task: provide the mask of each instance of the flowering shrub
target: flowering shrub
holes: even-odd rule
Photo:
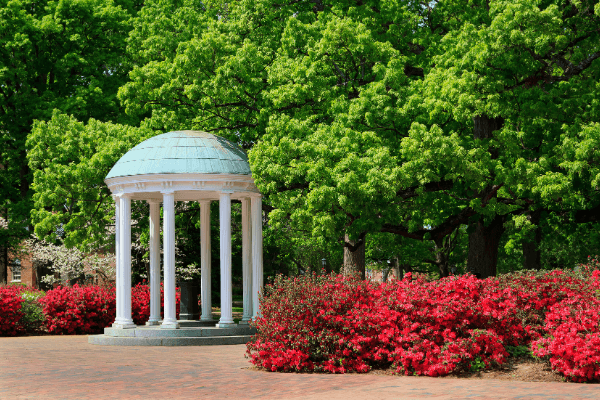
[[[49,333],[58,334],[83,334],[100,333],[102,329],[112,323],[115,318],[115,289],[98,286],[83,286],[75,285],[71,287],[59,287],[48,291],[40,301],[44,307],[43,311],[46,316],[45,325]]]
[[[459,370],[487,368],[505,362],[508,355],[506,349],[533,344],[540,355],[549,355],[553,368],[573,379],[597,379],[600,373],[598,318],[599,300],[595,298],[600,272],[578,273],[556,271],[548,273],[523,273],[479,280],[469,275],[428,282],[422,277],[414,279],[410,276],[401,281],[377,284],[339,276],[309,276],[291,279],[278,277],[272,285],[267,285],[261,304],[261,315],[253,322],[259,332],[247,346],[247,353],[253,364],[274,371],[324,371],[339,373],[350,371],[365,372],[373,368],[394,368],[397,373],[434,376],[445,375]],[[572,350],[572,359],[564,357],[566,343],[574,343],[576,335],[580,347]],[[543,338],[549,332],[562,334],[553,338]]]
[[[63,244],[57,245],[38,239],[34,234],[30,239],[24,242],[26,247],[33,257],[32,261],[46,264],[50,270],[50,274],[41,277],[41,281],[50,284],[58,283],[65,280],[70,280],[83,277],[87,273],[95,274],[105,282],[114,281],[115,277],[116,259],[114,253],[105,252],[101,254],[84,252],[74,247],[68,247]]]
[[[0,336],[14,336],[25,331],[21,323],[24,314],[21,309],[21,305],[24,301],[20,295],[24,288],[20,286],[10,285],[5,286],[0,286]]]
[[[150,314],[150,287],[144,283],[139,283],[132,288],[132,319],[136,325],[142,325],[148,321]],[[179,318],[180,312],[180,301],[181,295],[179,290],[176,290],[176,318]],[[162,282],[161,285],[161,315],[164,316],[164,290]]]
[[[12,336],[29,332],[35,332],[44,326],[50,334],[82,334],[101,333],[104,327],[110,326],[114,322],[116,309],[115,287],[87,286],[58,287],[45,293],[36,289],[10,285],[0,287],[0,336]],[[149,287],[144,284],[138,284],[132,288],[132,318],[135,324],[142,325],[148,320],[150,312],[149,308],[150,296]],[[180,307],[180,291],[176,290],[176,315],[179,319]],[[161,310],[164,305],[164,293],[161,285]]]
[[[592,260],[586,265],[580,265],[581,272],[585,277],[589,276],[589,285],[583,287],[580,291],[572,293],[561,301],[552,306],[546,316],[544,328],[548,335],[532,342],[532,350],[536,356],[548,358],[553,369],[564,375],[569,379],[577,382],[594,381],[600,380],[600,271],[592,268],[598,268],[598,258]]]

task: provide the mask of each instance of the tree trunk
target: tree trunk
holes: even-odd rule
[[[540,223],[541,212],[539,210],[531,213],[528,217],[532,224],[536,224],[533,241],[529,241],[523,242],[522,246],[524,259],[524,268],[527,270],[541,270],[541,251],[539,248],[542,237],[541,229],[539,225]]]
[[[469,244],[467,265],[467,269],[476,276],[481,279],[496,275],[498,250],[501,237],[504,231],[504,217],[497,215],[487,227],[481,220],[473,223],[471,227],[472,231],[469,235]]]
[[[406,273],[413,272],[412,269],[412,265],[411,265],[407,263],[399,265],[399,269],[401,272],[400,279],[404,279],[405,272]]]
[[[363,280],[365,279],[365,242],[364,238],[356,241],[350,240],[348,234],[345,235],[344,256],[344,261],[342,273],[345,276],[355,275],[358,274],[359,278]]]
[[[435,246],[435,262],[438,267],[441,278],[449,276],[449,272],[448,261],[449,255],[446,251],[443,238],[434,240]],[[449,241],[448,245],[452,244]]]
[[[493,132],[502,129],[505,120],[501,117],[491,118],[486,115],[481,115],[473,117],[474,126],[473,135],[474,139],[489,139],[493,137]],[[489,148],[488,150],[491,155],[492,159],[496,159],[498,156],[498,149]]]
[[[501,237],[504,230],[504,217],[497,215],[488,226],[485,226],[482,220],[472,223],[470,227],[468,256],[467,265],[467,270],[479,278],[484,279],[491,276],[495,276],[497,271],[497,258],[499,243]],[[478,116],[473,117],[474,126],[473,133],[473,138],[477,140],[488,139],[493,138],[493,132],[502,129],[505,120],[501,117],[492,118],[487,115],[483,114]],[[484,202],[489,200],[489,197],[496,196],[491,185],[481,195]],[[490,148],[488,149],[493,159],[498,158],[498,150]]]
[[[8,281],[7,276],[8,268],[8,247],[6,246],[1,246],[0,249],[0,284],[6,284]]]
[[[387,282],[389,275],[390,270],[391,268],[389,266],[388,268],[384,268],[382,271],[382,281],[383,283]]]
[[[394,271],[396,275],[396,279],[401,279],[401,266],[399,265],[399,261],[397,256],[395,256],[391,259],[390,270],[390,271]]]
[[[473,135],[474,139],[489,139],[493,137],[493,133],[494,131],[502,129],[505,120],[501,117],[491,118],[486,115],[481,115],[473,117],[474,127]]]

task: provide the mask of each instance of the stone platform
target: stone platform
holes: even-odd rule
[[[134,346],[195,346],[241,344],[246,344],[257,330],[247,325],[238,325],[234,327],[222,328],[215,327],[213,323],[208,326],[204,323],[199,321],[179,321],[181,327],[177,329],[163,329],[158,326],[138,326],[133,329],[118,329],[110,327],[104,328],[104,335],[88,335],[88,343],[99,345]]]

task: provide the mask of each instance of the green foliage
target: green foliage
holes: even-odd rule
[[[102,123],[92,119],[86,124],[78,121],[74,118],[56,111],[49,122],[36,121],[27,143],[29,147],[28,156],[30,168],[35,172],[32,187],[35,191],[33,198],[35,205],[31,218],[36,234],[39,238],[51,241],[61,238],[68,247],[76,246],[81,249],[99,248],[108,242],[107,227],[114,224],[114,203],[104,182],[105,177],[116,162],[123,154],[138,143],[154,134],[152,130],[108,123]]]
[[[0,5],[0,127],[0,210],[2,218],[9,221],[7,229],[0,229],[0,245],[16,246],[28,233],[30,209],[34,206],[30,187],[33,177],[27,159],[28,151],[26,143],[34,120],[48,121],[55,109],[73,115],[83,121],[93,118],[100,120],[133,121],[121,113],[116,98],[117,88],[124,83],[130,64],[128,58],[123,56],[130,27],[130,17],[139,6],[128,1],[118,2],[99,0],[61,0],[57,1],[1,0]]]
[[[337,270],[342,263],[341,243],[346,233],[352,239],[367,235],[367,257],[373,261],[398,257],[399,262],[432,272],[446,264],[465,272],[469,238],[476,222],[485,227],[501,219],[499,272],[521,269],[524,244],[535,242],[543,267],[572,266],[597,247],[597,211],[600,204],[600,42],[598,6],[592,2],[504,0],[463,2],[452,0],[423,4],[403,1],[296,1],[287,3],[271,0],[247,1],[150,0],[137,13],[135,4],[123,3],[124,10],[106,15],[132,15],[126,53],[114,71],[129,69],[129,81],[122,85],[118,95],[131,123],[143,118],[142,129],[100,122],[111,118],[55,105],[84,123],[56,113],[49,123],[37,123],[28,142],[30,166],[34,171],[36,233],[51,237],[61,225],[69,245],[99,246],[112,214],[109,197],[101,179],[120,154],[157,130],[200,129],[224,136],[248,149],[253,175],[270,212],[265,230],[265,273],[297,273],[319,268],[322,257],[328,260],[327,268]],[[197,215],[193,206],[176,216],[184,265],[197,262]],[[145,210],[139,209],[139,236],[145,238]],[[68,94],[74,104],[91,104],[84,95]],[[234,216],[234,251],[239,251],[239,239]],[[91,90],[91,85],[70,84],[71,90]],[[116,34],[114,48],[122,51],[122,37]],[[535,223],[530,215],[539,212],[543,216]]]
[[[505,346],[505,347],[508,352],[512,357],[521,358],[533,358],[534,356],[531,349],[531,346],[523,345],[519,345],[521,346]]]
[[[39,303],[39,299],[45,295],[45,292],[41,291],[29,292],[25,291],[20,294],[21,298],[24,300],[21,304],[21,310],[24,314],[20,322],[23,326],[26,332],[38,332],[45,320],[45,316],[43,312],[43,306]]]
[[[475,372],[477,372],[485,369],[486,368],[485,364],[481,358],[479,357],[477,357],[471,362],[470,367],[470,371]]]

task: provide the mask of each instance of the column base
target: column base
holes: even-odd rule
[[[144,324],[147,326],[154,326],[161,325],[161,321],[159,320],[150,320],[152,321],[148,321]]]
[[[250,325],[248,324],[252,321],[248,320],[243,320],[239,322],[238,325]]]
[[[137,327],[133,322],[129,323],[118,323],[116,322],[112,324],[112,328],[121,329],[134,329]]]
[[[163,322],[160,326],[161,329],[179,329],[180,327],[179,323],[177,322],[172,323],[166,322],[168,323]]]
[[[237,324],[233,323],[219,323],[215,325],[217,326],[215,327],[220,328],[232,328],[237,327]]]
[[[210,322],[214,321],[212,317],[213,316],[209,316],[207,317],[202,317],[201,316],[200,321],[205,322]]]

